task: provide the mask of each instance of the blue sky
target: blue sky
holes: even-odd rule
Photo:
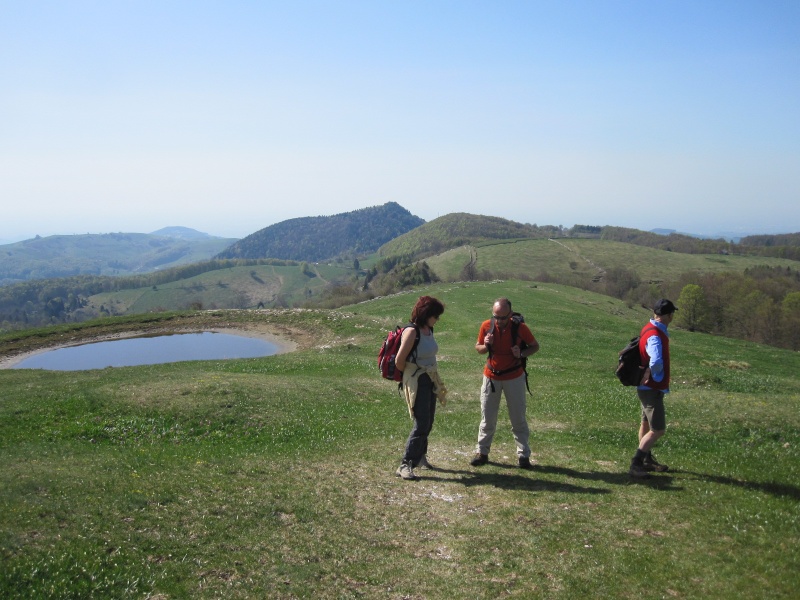
[[[800,1],[784,1],[446,1],[102,1],[25,2],[0,0],[0,202],[0,240],[8,242],[38,235],[151,231],[176,224],[227,237],[241,237],[274,223],[296,217],[335,214],[394,201],[426,220],[454,212],[492,215],[539,225],[616,225],[646,229],[661,227],[697,234],[800,232]]]

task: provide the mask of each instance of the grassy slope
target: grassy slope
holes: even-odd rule
[[[476,268],[478,272],[486,270],[499,276],[522,274],[535,278],[543,273],[589,279],[606,269],[625,268],[635,271],[645,281],[675,278],[682,273],[693,271],[699,272],[742,271],[747,268],[760,265],[797,267],[797,261],[764,257],[682,254],[611,241],[583,239],[561,239],[553,241],[544,239],[533,239],[485,244],[476,248],[477,260]],[[427,259],[428,263],[442,279],[450,280],[457,279],[469,258],[468,249],[463,247]]]
[[[156,310],[181,310],[196,304],[206,308],[235,308],[256,307],[260,301],[269,306],[280,295],[289,303],[301,304],[310,290],[312,296],[321,292],[328,282],[352,274],[353,270],[343,266],[320,264],[309,266],[316,271],[313,277],[303,274],[299,266],[275,266],[269,265],[238,267],[213,271],[189,278],[157,286],[95,295],[89,299],[95,307],[112,307],[115,314],[146,312]]]
[[[646,483],[631,483],[625,473],[634,445],[638,412],[634,392],[618,385],[611,375],[616,351],[648,316],[612,299],[559,286],[498,282],[440,285],[426,289],[448,305],[436,333],[450,402],[439,410],[428,457],[441,468],[410,484],[393,476],[411,422],[394,386],[377,378],[374,355],[386,329],[406,319],[418,292],[395,295],[337,311],[282,311],[263,313],[261,320],[320,332],[317,348],[263,359],[203,362],[66,373],[0,371],[3,401],[0,405],[0,557],[0,593],[38,597],[143,597],[316,598],[637,597],[794,597],[800,581],[796,549],[800,540],[800,387],[798,354],[743,342],[673,331],[675,384],[668,401],[669,429],[656,454],[675,469]],[[539,470],[529,473],[513,468],[514,450],[504,410],[489,465],[479,470],[468,467],[479,419],[477,396],[482,360],[472,349],[479,321],[488,316],[492,298],[508,294],[529,321],[543,348],[530,364],[532,444]]]

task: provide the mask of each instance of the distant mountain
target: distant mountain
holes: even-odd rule
[[[415,216],[394,201],[382,205],[330,216],[303,217],[287,220],[270,226],[245,237],[216,256],[221,259],[245,258],[249,259],[268,258],[316,262],[345,255],[365,255],[373,253],[383,244],[425,223],[423,219]]]
[[[167,228],[158,234],[126,233],[63,235],[40,237],[0,246],[0,286],[32,280],[66,277],[78,275],[127,275],[145,273],[180,265],[208,260],[236,240],[214,237],[186,228]],[[162,233],[177,230],[178,236]]]
[[[171,226],[163,228],[151,233],[150,235],[168,237],[185,240],[205,240],[213,238],[217,236],[211,236],[210,234],[201,232],[191,228],[176,226]]]

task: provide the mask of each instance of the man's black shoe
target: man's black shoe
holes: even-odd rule
[[[519,467],[526,470],[532,470],[535,468],[534,467],[531,463],[529,458],[527,457],[519,457],[518,462]]]
[[[646,471],[655,472],[665,472],[669,470],[668,466],[662,464],[655,460],[651,453],[647,453],[649,454],[643,459],[643,467]]]
[[[488,455],[479,453],[476,453],[470,463],[471,466],[479,466],[484,465],[488,463]]]
[[[643,466],[634,462],[631,465],[629,469],[629,474],[632,478],[639,479],[646,479],[650,477],[649,473],[645,470]]]

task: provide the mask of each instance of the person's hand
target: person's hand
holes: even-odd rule
[[[516,359],[520,358],[521,354],[520,347],[517,345],[511,347],[512,354]]]
[[[494,338],[494,337],[493,333],[487,333],[485,336],[484,341],[484,345],[489,345],[493,344]]]

